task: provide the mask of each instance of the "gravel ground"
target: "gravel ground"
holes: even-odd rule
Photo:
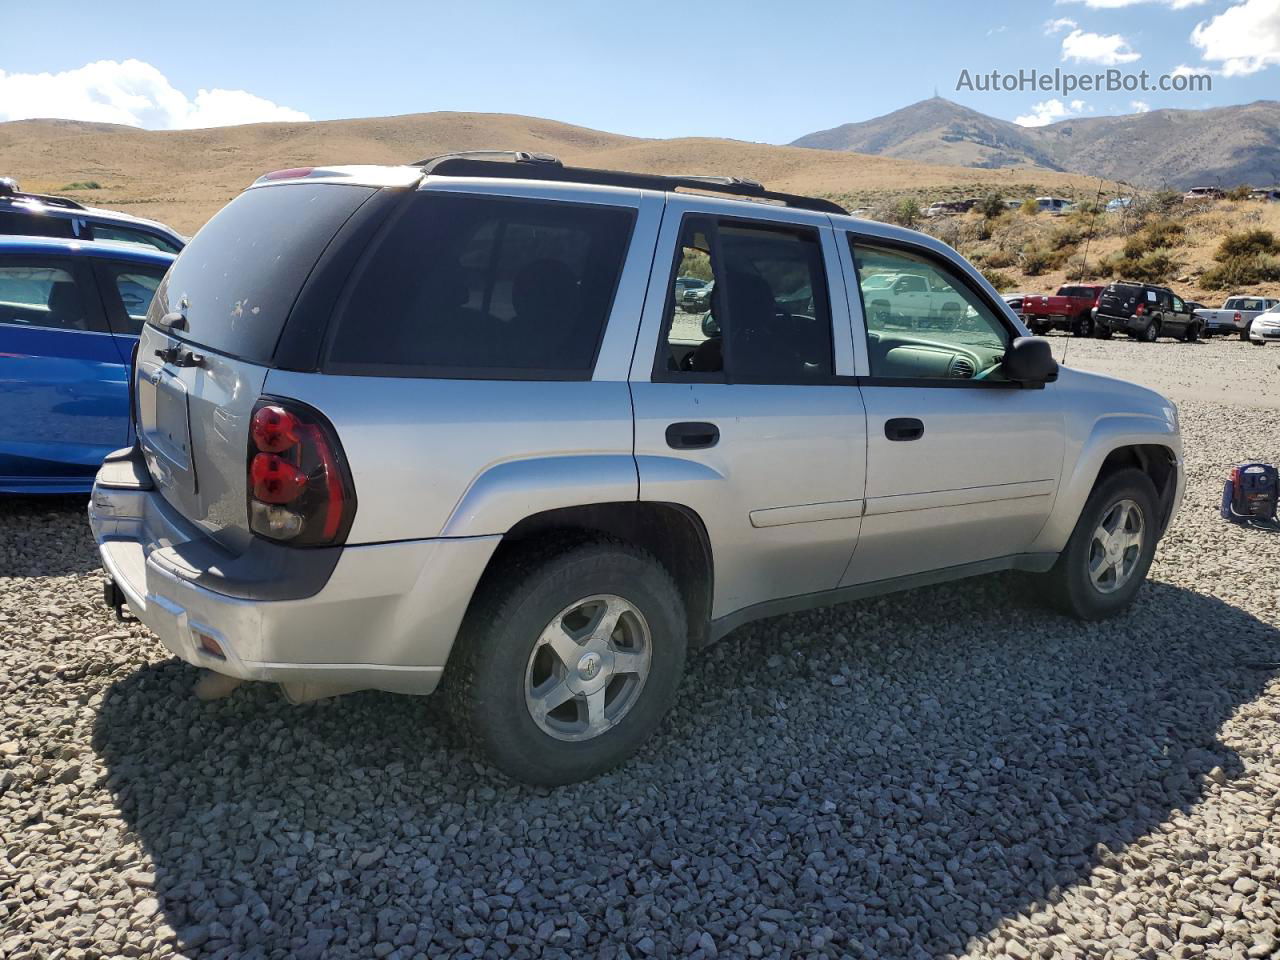
[[[1131,613],[1103,625],[1084,625],[1041,611],[1025,582],[1001,576],[751,625],[692,660],[679,703],[663,732],[625,769],[583,785],[545,792],[507,783],[451,743],[435,702],[368,692],[295,709],[261,685],[207,705],[190,696],[195,670],[171,658],[142,627],[116,625],[99,605],[100,576],[79,500],[3,502],[0,517],[0,957],[49,959],[86,957],[747,956],[1263,957],[1280,955],[1280,673],[1253,664],[1280,659],[1280,537],[1223,525],[1215,509],[1225,469],[1246,457],[1280,461],[1276,351],[1220,340],[1204,345],[1070,342],[1071,363],[1129,375],[1171,390],[1180,403],[1190,466],[1187,500]],[[1231,393],[1257,384],[1252,410],[1211,397],[1227,374]]]

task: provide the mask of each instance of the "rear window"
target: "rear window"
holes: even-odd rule
[[[71,218],[13,211],[0,211],[0,234],[50,237],[71,239],[76,237],[75,224]]]
[[[419,193],[401,212],[371,254],[340,304],[337,328],[328,355],[327,369],[335,372],[501,379],[589,379],[623,263],[635,215],[632,209],[557,201]]]
[[[344,223],[378,188],[335,184],[295,183],[246,190],[227,205],[197,233],[170,268],[152,301],[147,320],[165,329],[162,319],[166,314],[185,313],[186,327],[173,329],[174,335],[207,348],[256,363],[269,363],[289,311],[320,254]]]

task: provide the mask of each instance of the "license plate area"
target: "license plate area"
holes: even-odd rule
[[[192,457],[188,392],[185,384],[162,367],[139,364],[137,394],[140,442],[152,476],[163,486],[172,485],[193,494],[196,488]]]

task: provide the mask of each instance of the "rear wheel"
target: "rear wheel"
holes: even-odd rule
[[[1143,342],[1152,343],[1158,339],[1160,332],[1160,321],[1152,320],[1140,335]]]
[[[1239,336],[1242,341],[1246,341],[1250,339],[1249,335],[1251,326],[1251,321],[1246,324],[1244,328],[1240,330]]]
[[[1147,575],[1155,551],[1157,535],[1157,493],[1149,477],[1138,469],[1125,468],[1100,481],[1088,498],[1066,547],[1047,577],[1051,602],[1065,613],[1083,620],[1105,619],[1121,612],[1129,605]]]
[[[684,666],[687,626],[681,597],[668,571],[649,554],[613,539],[575,543],[561,541],[517,552],[485,580],[451,655],[445,681],[456,726],[465,738],[505,774],[533,784],[557,785],[590,778],[625,761],[654,732],[673,701]]]
[[[1078,337],[1089,337],[1093,335],[1094,331],[1094,323],[1090,313],[1081,313],[1075,320],[1072,325],[1072,335]]]
[[[1110,328],[1100,324],[1095,326],[1094,333],[1094,338],[1102,340],[1110,340],[1113,336],[1113,332]]]

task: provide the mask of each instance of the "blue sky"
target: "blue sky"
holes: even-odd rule
[[[1013,0],[980,4],[936,1],[795,0],[785,3],[650,0],[642,5],[601,2],[480,0],[446,3],[381,0],[339,4],[223,0],[194,9],[173,1],[100,3],[42,0],[40,14],[10,15],[0,36],[0,120],[35,115],[117,120],[151,127],[200,126],[260,119],[327,119],[443,110],[517,112],[640,136],[710,135],[782,143],[814,130],[882,114],[937,93],[992,115],[1025,121],[1166,107],[1199,108],[1276,97],[1280,87],[1280,0]],[[1123,93],[956,92],[959,75],[1035,68],[1093,74],[1108,67],[1157,75],[1183,68],[1214,70],[1212,92]]]

